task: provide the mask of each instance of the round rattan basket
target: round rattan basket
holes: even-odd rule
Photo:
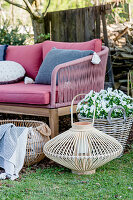
[[[42,160],[45,156],[43,152],[43,147],[46,142],[50,140],[49,136],[51,135],[51,131],[49,127],[45,123],[40,121],[24,120],[0,120],[0,125],[9,123],[13,123],[15,126],[20,127],[25,127],[29,128],[28,133],[27,139],[26,152],[24,164],[25,166],[29,166],[38,162]]]
[[[71,122],[72,128],[61,134],[49,141],[44,145],[44,152],[47,157],[64,166],[71,169],[73,173],[82,174],[90,174],[95,173],[95,169],[112,160],[119,156],[122,153],[123,149],[122,145],[114,138],[93,127],[93,123],[87,122],[79,122],[73,123],[73,102],[75,98],[80,95],[77,95],[73,100],[71,106]]]
[[[94,127],[103,132],[113,137],[119,141],[122,145],[124,151],[127,141],[132,125],[133,121],[133,117],[126,117],[126,113],[124,108],[121,106],[115,106],[109,111],[107,119],[95,119],[94,123]],[[123,112],[123,118],[115,118],[111,119],[111,114],[114,109],[121,109]],[[79,121],[92,122],[92,119],[87,118],[83,117],[79,114],[78,113],[78,117]]]

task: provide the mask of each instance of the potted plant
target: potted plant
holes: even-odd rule
[[[94,110],[95,107],[95,118],[94,127],[95,127],[104,132],[116,138],[123,145],[123,149],[125,147],[133,121],[133,98],[130,97],[123,93],[122,91],[118,90],[112,90],[112,88],[108,88],[107,90],[101,90],[99,93],[92,90],[79,102],[77,106],[77,110],[79,113],[78,117],[80,121],[92,121]]]

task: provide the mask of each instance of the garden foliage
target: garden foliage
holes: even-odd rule
[[[9,22],[10,21],[6,21],[4,22],[2,27],[0,27],[0,43],[1,45],[5,44],[10,45],[22,45],[26,44],[26,40],[28,37],[29,36],[27,32],[27,34],[23,33],[19,33],[19,26],[16,25],[15,27],[12,27]]]

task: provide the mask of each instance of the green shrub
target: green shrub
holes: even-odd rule
[[[22,45],[26,44],[26,40],[28,36],[29,38],[28,32],[27,34],[23,33],[19,33],[19,26],[12,27],[9,22],[10,21],[5,21],[7,22],[4,22],[2,27],[0,27],[0,44],[16,45]]]
[[[108,24],[119,23],[124,23],[124,22],[129,20],[129,11],[128,2],[127,4],[124,0],[122,3],[122,1],[118,3],[118,6],[116,2],[111,4],[112,9],[112,13],[109,15],[107,15],[107,22]]]
[[[50,40],[50,33],[46,34],[41,34],[37,37],[37,41],[34,43],[39,43],[45,41],[46,40]]]

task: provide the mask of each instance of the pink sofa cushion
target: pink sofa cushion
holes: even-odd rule
[[[35,79],[36,76],[38,72],[40,66],[42,62],[42,43],[39,44],[23,46],[8,46],[6,53],[6,60],[13,61],[14,61],[20,64],[25,68],[27,76],[31,77],[31,78]]]
[[[96,52],[97,52],[101,51],[102,47],[102,43],[100,39],[95,39],[90,41],[84,42],[78,42],[80,43],[76,42],[72,43],[67,42],[63,42],[47,41],[43,42],[43,59],[44,59],[48,52],[54,47],[56,47],[58,49],[64,49],[79,50],[92,50]]]
[[[50,103],[50,98],[51,86],[49,85],[30,84],[24,84],[23,82],[19,82],[19,83],[4,85],[0,85],[0,102],[12,103],[16,103],[33,104],[45,104],[45,105]]]

